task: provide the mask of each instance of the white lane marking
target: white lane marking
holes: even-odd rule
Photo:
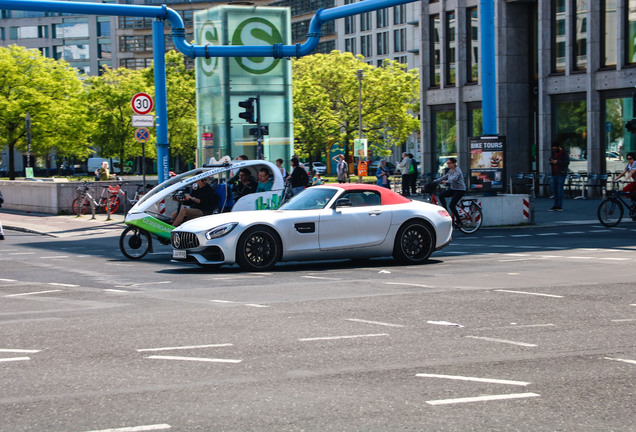
[[[10,358],[0,358],[0,362],[4,362],[21,361],[26,361],[30,360],[30,357],[14,357]]]
[[[146,349],[137,349],[136,352],[154,352],[158,351],[181,350],[196,349],[203,348],[207,348],[228,347],[234,345],[230,343],[225,343],[223,344],[219,344],[197,345],[191,346],[169,347],[150,348]]]
[[[394,285],[399,285],[412,286],[426,288],[432,288],[431,286],[422,284],[407,283],[391,282],[385,282],[385,284]]]
[[[17,294],[6,295],[3,297],[13,297],[24,296],[41,294],[57,292],[61,292],[63,290],[47,290],[45,291],[33,292]]]
[[[490,236],[485,236],[482,238],[502,238],[506,236],[501,235],[488,235]]]
[[[172,428],[169,424],[155,424],[153,425],[145,425],[129,427],[117,428],[106,429],[98,430],[86,431],[89,432],[138,432],[160,430],[164,430]]]
[[[35,252],[15,252],[13,253],[8,254],[10,255],[28,255],[35,254]]]
[[[137,283],[132,284],[122,285],[115,285],[115,287],[120,287],[118,288],[125,287],[137,287],[147,285],[167,284],[174,283],[171,281],[159,281],[155,282]]]
[[[510,259],[498,260],[498,262],[515,262],[528,261],[531,259],[529,258],[517,258],[513,259]]]
[[[574,256],[566,256],[563,258],[574,259],[579,259],[583,260],[596,259],[596,257],[592,257]]]
[[[537,397],[541,395],[534,393],[520,393],[518,394],[496,395],[472,397],[451,399],[437,400],[426,401],[427,404],[434,405],[440,405],[461,403],[465,403],[487,401],[501,400],[533,397]]]
[[[0,349],[0,352],[3,353],[37,353],[41,351],[42,350],[35,350],[15,349]]]
[[[525,382],[509,380],[496,379],[482,378],[461,376],[434,374],[418,373],[415,377],[440,378],[445,379],[467,381],[479,382],[499,384],[513,385],[520,386],[526,386],[532,383],[528,382]]]
[[[527,254],[509,253],[503,255],[506,255],[504,256],[521,257],[529,257],[532,255]]]
[[[607,231],[607,229],[603,229],[605,230],[591,230],[587,232],[594,233],[606,233]]]
[[[498,289],[493,291],[511,293],[529,295],[542,296],[546,297],[559,298],[563,298],[563,296],[549,294],[541,293],[526,292],[522,291],[510,290]]]
[[[623,362],[631,364],[636,364],[636,360],[632,360],[626,359],[616,358],[604,357],[605,359],[615,361]]]
[[[130,291],[121,290],[115,289],[105,289],[102,291],[106,292],[123,293],[129,293]]]
[[[573,231],[569,232],[563,232],[563,234],[585,234],[585,232],[581,231]]]
[[[357,338],[374,337],[385,336],[389,336],[389,335],[385,333],[380,333],[382,334],[377,334],[355,335],[342,336],[324,337],[304,338],[300,338],[297,340],[302,341],[308,341],[331,340],[350,339]]]
[[[459,324],[453,323],[446,321],[427,321],[428,324],[439,325],[448,326],[463,327],[465,327]]]
[[[186,361],[211,362],[218,363],[233,363],[235,364],[243,361],[239,359],[230,359],[208,358],[187,357],[171,356],[149,356],[146,358],[151,359],[171,360]]]
[[[611,322],[629,322],[636,321],[636,319],[618,319],[614,320],[611,320]],[[636,306],[636,305],[632,305],[632,306]]]
[[[0,281],[7,282],[17,282],[17,280],[11,279],[0,279]]]
[[[604,260],[621,261],[625,261],[632,260],[629,258],[617,258],[605,257],[601,257],[600,260]]]
[[[267,305],[256,304],[250,303],[245,304],[243,305],[249,307],[262,308],[268,308],[271,306]]]
[[[316,279],[325,280],[335,280],[337,281],[342,279],[340,278],[334,278],[326,277],[314,276],[307,275],[303,276],[300,277],[304,278]]]
[[[515,235],[510,235],[510,237],[515,238],[526,237],[530,237],[533,235],[527,234],[519,234]]]
[[[78,287],[79,285],[72,284],[56,283],[51,282],[47,284],[50,285],[54,286],[71,287]]]
[[[494,342],[503,343],[521,346],[528,347],[536,347],[539,345],[521,342],[513,341],[502,339],[484,337],[474,336],[464,336],[467,338],[489,341]]]
[[[515,246],[515,248],[524,249],[536,249],[541,248],[544,246],[539,246],[525,245],[521,245],[519,246]]]
[[[545,246],[545,249],[558,250],[563,250],[568,249],[567,247],[553,246]]]
[[[540,233],[536,235],[540,236],[555,236],[560,234],[557,233]]]
[[[39,258],[44,259],[50,259],[65,258],[69,258],[69,256],[65,255],[55,255],[53,256],[43,256]]]
[[[355,322],[362,323],[371,324],[390,327],[396,327],[400,328],[404,327],[403,325],[387,323],[383,322],[372,321],[360,319],[351,318],[345,320]]]
[[[562,258],[562,256],[554,255],[541,255],[540,258],[552,259],[557,258]]]
[[[554,326],[556,325],[551,323],[541,324],[533,324],[523,325],[519,325],[512,323],[511,322],[511,326],[518,328],[524,328],[543,327],[549,327]]]
[[[445,254],[449,254],[464,255],[468,254],[471,252],[461,251],[445,251]]]
[[[237,302],[226,300],[210,300],[210,302],[219,303],[226,303],[228,304],[235,303]]]

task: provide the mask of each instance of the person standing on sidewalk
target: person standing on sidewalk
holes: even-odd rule
[[[554,206],[548,210],[550,211],[563,211],[563,200],[565,179],[568,171],[569,159],[569,154],[562,147],[558,141],[554,141],[552,144],[552,151],[550,161],[552,169],[551,185],[554,198]]]
[[[348,178],[348,164],[346,163],[344,155],[341,154],[334,157],[333,159],[337,164],[337,179],[339,183],[346,183]]]
[[[405,151],[402,155],[402,159],[396,168],[401,171],[402,189],[402,196],[410,196],[411,174],[412,160]]]

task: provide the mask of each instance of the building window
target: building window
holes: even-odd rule
[[[559,102],[554,103],[553,108],[554,115],[553,119],[554,131],[553,135],[569,153],[572,159],[586,159],[587,144],[586,140],[587,130],[587,103],[584,101],[577,101]]]
[[[478,8],[474,7],[467,10],[468,26],[468,44],[467,48],[468,48],[467,56],[468,62],[467,64],[469,69],[467,76],[467,82],[478,82],[479,78],[479,31]],[[476,134],[471,136],[477,136]]]
[[[354,38],[346,38],[345,41],[345,52],[349,52],[355,55],[356,53],[356,39]]]
[[[152,35],[147,35],[139,36],[120,36],[119,41],[120,50],[123,52],[139,52],[152,51]]]
[[[456,29],[455,12],[448,12],[446,15],[446,29],[447,33],[446,42],[446,80],[450,85],[454,85],[456,82]]]
[[[403,5],[395,6],[393,8],[393,24],[397,25],[400,24],[404,24],[406,21],[406,5],[402,4]]]
[[[602,49],[601,59],[602,61],[602,65],[606,67],[611,66],[615,66],[617,63],[617,45],[618,43],[616,30],[618,26],[617,17],[617,0],[605,0],[603,5],[601,22],[602,28],[601,33],[602,41],[601,45]]]
[[[88,18],[65,18],[62,24],[54,24],[54,38],[89,38],[89,29]]]
[[[0,27],[0,40],[4,41],[5,39],[5,29],[4,27]]]
[[[356,32],[355,20],[355,16],[344,17],[345,29],[345,34],[352,34]]]
[[[381,33],[377,33],[377,44],[376,42],[377,55],[384,55],[388,54],[389,50],[388,43],[388,32],[379,32]]]
[[[62,59],[68,61],[85,60],[90,58],[90,51],[88,42],[83,44],[71,44],[60,46],[55,46],[55,59]]]
[[[627,46],[626,52],[628,57],[626,60],[627,63],[636,63],[636,0],[628,0],[627,23],[627,36],[626,40]]]
[[[373,56],[372,37],[372,35],[365,35],[360,37],[361,53],[365,58],[368,58]]]
[[[469,128],[468,132],[468,136],[475,137],[483,135],[483,116],[481,107],[474,109],[468,109],[469,117],[469,122],[468,124]]]
[[[553,0],[554,10],[553,24],[555,37],[553,41],[552,52],[552,72],[564,72],[566,65],[566,19],[565,10],[566,0]]]
[[[457,156],[456,133],[456,114],[454,108],[449,107],[448,111],[439,111],[433,113],[433,121],[434,129],[433,133],[434,147],[434,158],[432,166],[435,171],[441,174],[445,167],[444,165],[448,158]]]
[[[394,52],[402,52],[406,51],[406,30],[407,29],[404,28],[400,29],[394,30]]]
[[[108,17],[98,17],[97,20],[97,27],[98,37],[110,37],[111,33],[110,28],[110,18]]]
[[[17,40],[18,38],[18,27],[10,27],[9,30],[9,39],[12,40]]]
[[[364,13],[360,14],[360,31],[366,31],[371,30],[371,13],[366,12],[368,13]]]
[[[39,48],[39,50],[41,53],[43,57],[45,57],[49,58],[51,52],[49,47],[41,47],[43,48]]]
[[[399,63],[403,66],[404,70],[407,70],[407,57],[405,56],[397,56],[399,57],[395,57],[394,60]]]
[[[430,18],[430,30],[432,34],[430,38],[431,44],[430,50],[431,60],[431,78],[430,76],[431,86],[439,87],[441,84],[441,56],[440,43],[441,23],[439,15],[432,15]]]
[[[605,100],[605,115],[604,124],[612,124],[611,132],[607,132],[605,140],[605,170],[601,171],[611,173],[621,172],[625,167],[626,163],[625,159],[626,153],[636,151],[636,138],[630,132],[625,129],[625,123],[632,119],[632,110],[633,102],[631,97],[610,99]]]
[[[575,64],[577,70],[585,70],[587,65],[587,0],[576,0],[576,6],[575,47]]]
[[[98,46],[98,58],[103,59],[111,59],[112,57],[112,53],[111,44],[109,43],[99,43]]]
[[[148,68],[152,65],[152,58],[143,59],[145,58],[134,58],[132,59],[120,59],[120,66],[129,69],[134,69],[136,70]]]
[[[380,9],[376,11],[376,27],[379,28],[384,28],[388,26],[388,9],[384,8],[385,9]]]

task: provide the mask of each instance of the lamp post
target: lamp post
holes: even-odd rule
[[[357,73],[358,85],[359,89],[358,96],[359,125],[358,132],[358,139],[361,140],[362,138],[362,86],[363,70],[358,68]],[[362,183],[362,177],[360,174],[360,163],[362,162],[362,158],[358,155],[358,183]]]

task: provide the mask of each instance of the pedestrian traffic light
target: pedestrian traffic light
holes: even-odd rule
[[[239,107],[243,108],[244,112],[239,112],[239,117],[245,120],[250,123],[255,123],[254,108],[254,102],[255,98],[249,98],[246,100],[238,102]]]
[[[636,119],[632,119],[625,124],[625,128],[630,132],[632,133],[636,133]]]

